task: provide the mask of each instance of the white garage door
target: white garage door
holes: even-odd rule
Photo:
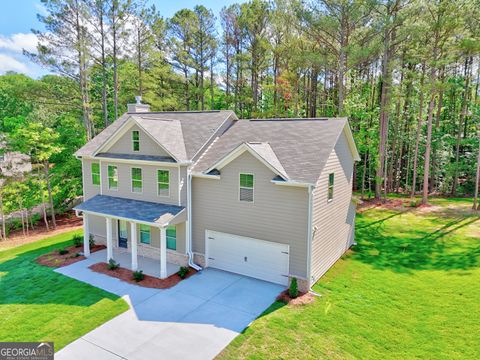
[[[206,240],[207,266],[216,268],[284,285],[288,285],[289,261],[289,245],[272,242],[208,230],[206,230]]]

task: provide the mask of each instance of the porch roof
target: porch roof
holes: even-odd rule
[[[186,215],[183,207],[169,204],[158,203],[101,195],[97,195],[74,207],[75,210],[102,216],[105,216],[158,226],[162,227],[171,224],[175,224],[184,221]]]

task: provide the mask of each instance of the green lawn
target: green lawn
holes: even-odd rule
[[[29,244],[6,250],[0,251],[0,342],[9,341],[54,341],[56,351],[93,329],[126,310],[129,306],[123,299],[94,287],[56,273],[50,268],[39,265],[34,261],[39,255],[64,246],[71,245],[70,239],[75,232],[68,232]]]
[[[428,210],[422,209],[387,210],[371,209],[357,215],[356,230],[357,247],[341,260],[314,286],[314,290],[323,295],[312,304],[294,308],[276,302],[220,355],[220,359],[306,359],[349,359],[353,358],[372,359],[410,359],[417,358],[440,359],[480,359],[480,219],[470,212],[470,201],[437,199],[432,201],[437,206]]]

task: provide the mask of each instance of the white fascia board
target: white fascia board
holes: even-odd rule
[[[292,181],[285,181],[271,180],[272,183],[276,185],[284,186],[288,186],[299,187],[307,188],[311,186],[315,186],[313,185],[315,184],[307,183]]]
[[[344,130],[348,143],[354,159],[356,161],[360,161],[361,159],[357,148],[354,139],[348,120],[347,121]]]
[[[220,175],[210,175],[198,172],[192,172],[192,174],[191,175],[195,177],[209,179],[214,179],[218,180],[222,178],[221,177]]]
[[[113,163],[117,162],[118,163],[132,164],[143,165],[163,166],[170,167],[187,166],[191,164],[191,162],[177,163],[147,160],[129,159],[114,158],[94,156],[96,157],[86,157],[85,155],[84,159],[93,160],[97,160],[105,162]]]

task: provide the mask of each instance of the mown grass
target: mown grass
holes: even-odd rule
[[[38,256],[58,248],[72,245],[71,239],[73,234],[81,232],[72,231],[14,248],[0,251],[0,342],[9,341],[54,341],[56,352],[69,343],[126,310],[128,306],[124,300],[117,296],[54,272],[52,268],[39,265],[34,261]]]
[[[480,320],[480,218],[470,211],[471,201],[463,199],[433,199],[433,208],[387,210],[375,208],[367,210],[357,215],[356,228],[357,246],[340,260],[312,289],[323,295],[312,304],[294,308],[275,303],[224,351],[219,357],[223,359],[349,359],[353,358],[370,359],[480,359]]]

